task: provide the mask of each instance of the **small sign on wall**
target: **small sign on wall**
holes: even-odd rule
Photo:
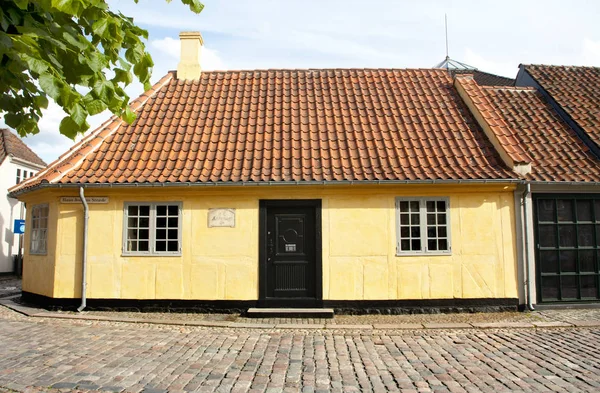
[[[16,234],[24,234],[25,230],[25,220],[21,219],[15,219],[14,222],[13,233]]]
[[[85,197],[87,203],[90,204],[105,204],[109,202],[109,198],[107,197]],[[75,204],[76,203],[80,205],[81,201],[80,197],[61,197],[60,200],[61,203],[71,204]]]
[[[208,214],[208,228],[217,227],[235,227],[235,209],[223,208],[215,208],[213,209],[209,209]]]

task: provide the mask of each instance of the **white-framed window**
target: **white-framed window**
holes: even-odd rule
[[[16,184],[20,183],[21,179],[21,169],[16,169]]]
[[[30,247],[30,254],[46,255],[47,251],[47,240],[48,222],[49,204],[32,205],[31,212],[31,224]]]
[[[442,254],[451,254],[450,219],[449,198],[443,197],[420,197],[410,198],[396,197],[397,255]]]
[[[126,202],[124,208],[123,254],[128,255],[179,255],[181,251],[181,243],[182,233],[181,229],[182,213],[182,202],[158,202],[154,203],[142,202]]]

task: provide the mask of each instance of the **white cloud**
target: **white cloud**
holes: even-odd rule
[[[200,63],[203,70],[227,70],[225,63],[220,56],[218,52],[207,47],[203,46],[201,53]],[[153,47],[168,55],[176,61],[170,63],[176,64],[180,57],[180,43],[179,39],[174,39],[170,37],[166,37],[162,39],[152,40],[150,44]]]
[[[590,66],[600,66],[600,41],[594,41],[586,37],[583,41],[583,47],[582,52],[583,64]]]
[[[517,75],[519,63],[518,62],[502,61],[494,61],[484,57],[476,53],[471,48],[466,48],[465,51],[464,60],[461,60],[462,62],[477,68],[481,71],[499,75],[512,78],[513,78]]]

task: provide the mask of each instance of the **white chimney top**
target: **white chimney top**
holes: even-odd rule
[[[203,44],[203,40],[200,32],[182,32],[179,34],[181,46],[181,52],[180,61],[177,70],[177,78],[181,80],[199,80],[201,74],[200,57]]]

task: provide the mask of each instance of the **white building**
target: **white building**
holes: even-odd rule
[[[0,129],[0,188],[3,194],[0,198],[0,224],[1,234],[0,273],[6,273],[13,272],[14,268],[13,263],[13,255],[18,254],[19,240],[19,236],[13,233],[13,223],[15,219],[24,218],[25,210],[17,200],[7,196],[7,189],[13,186],[23,180],[33,175],[46,166],[45,162],[39,157],[16,135],[8,129]]]

